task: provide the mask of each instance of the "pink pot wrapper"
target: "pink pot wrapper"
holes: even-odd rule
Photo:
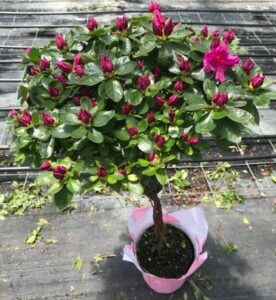
[[[151,289],[159,293],[172,293],[181,287],[189,276],[195,272],[205,261],[207,258],[207,252],[202,253],[202,249],[207,237],[208,231],[208,224],[203,209],[199,206],[171,213],[163,210],[163,217],[164,223],[170,224],[180,229],[187,234],[193,244],[195,251],[195,258],[193,263],[187,273],[180,278],[175,279],[173,278],[162,278],[146,272],[140,267],[136,254],[136,245],[137,241],[147,228],[153,225],[152,215],[153,211],[151,206],[146,206],[134,209],[129,216],[128,223],[128,227],[132,242],[124,246],[124,253],[123,260],[132,262],[142,274],[144,279]]]

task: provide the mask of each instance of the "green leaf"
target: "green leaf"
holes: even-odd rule
[[[153,144],[150,140],[146,138],[143,138],[139,140],[138,147],[142,152],[148,153],[152,151],[153,149]]]
[[[165,185],[166,184],[168,179],[167,176],[167,175],[164,169],[159,169],[157,170],[156,171],[156,177],[158,181],[161,185]]]
[[[213,118],[213,112],[209,112],[211,113],[205,115],[195,126],[196,132],[201,133],[209,133],[215,129],[216,125]]]
[[[132,44],[129,38],[124,39],[126,40],[121,41],[120,49],[121,49],[123,54],[130,54],[132,49]]]
[[[225,110],[227,114],[227,117],[236,122],[243,124],[250,124],[254,123],[254,116],[248,112],[244,110],[238,108],[226,107],[225,106]]]
[[[63,124],[53,128],[52,131],[52,136],[58,138],[65,138],[70,137],[72,133],[76,128],[76,127],[72,125]]]
[[[158,63],[158,65],[160,65],[164,67],[167,67],[171,65],[173,58],[173,54],[171,45],[169,44],[164,43],[160,50],[159,50],[157,59]]]
[[[71,134],[72,137],[78,139],[80,139],[86,136],[87,134],[87,129],[85,127],[81,126],[80,127],[74,130]]]
[[[257,106],[264,106],[269,104],[270,102],[270,98],[265,95],[261,95],[259,96],[254,96],[253,101],[254,99],[254,104]]]
[[[50,136],[51,135],[50,131],[47,127],[43,126],[38,126],[40,127],[34,127],[33,130],[34,130],[32,135],[33,137],[34,138],[42,141],[46,141]]]
[[[104,138],[101,132],[98,131],[93,128],[92,131],[89,132],[87,138],[91,141],[95,143],[99,144],[103,142]]]
[[[169,126],[168,130],[170,137],[175,138],[177,138],[179,134],[180,130],[179,132],[179,127],[177,126]]]
[[[129,181],[134,182],[138,181],[138,178],[136,174],[129,174],[127,177]]]
[[[144,132],[147,128],[148,127],[148,123],[146,119],[144,119],[138,122],[138,129],[140,133]]]
[[[133,57],[136,58],[141,56],[145,56],[153,50],[156,46],[156,42],[153,40],[148,40],[150,41],[145,41],[147,42],[142,43],[138,51]]]
[[[126,90],[124,93],[126,101],[130,103],[135,106],[139,105],[142,101],[143,100],[143,96],[141,92],[137,90],[133,90],[135,89],[131,90]]]
[[[108,183],[112,185],[117,183],[117,180],[116,175],[115,177],[113,173],[112,175],[108,175],[107,180]]]
[[[70,112],[66,111],[65,111],[60,114],[60,121],[61,123],[65,123],[69,125],[79,125],[81,122],[76,115]]]
[[[172,39],[176,39],[178,40],[186,38],[186,37],[191,35],[192,34],[191,31],[189,31],[182,27],[178,27],[176,26],[173,31],[170,36],[170,40],[172,37]]]
[[[55,180],[52,174],[52,172],[48,171],[44,171],[38,175],[35,180],[36,180],[37,184],[41,186],[47,186],[49,185]]]
[[[150,162],[146,160],[142,159],[138,159],[138,164],[143,167],[146,167],[150,165]]]
[[[72,192],[73,193],[78,193],[76,194],[80,193],[81,189],[81,184],[79,180],[78,179],[74,179],[70,178],[69,179],[66,186],[67,186],[68,190]]]
[[[216,86],[214,82],[215,81],[209,80],[211,79],[206,79],[205,81],[204,79],[203,88],[205,93],[210,99],[212,96],[216,91]]]
[[[115,111],[113,110],[109,111],[105,111],[99,112],[94,116],[92,123],[93,126],[98,127],[102,127],[106,125],[114,116],[115,115]]]
[[[37,63],[39,62],[41,56],[40,53],[39,49],[32,47],[30,51],[29,57],[32,62]]]
[[[152,176],[156,174],[156,169],[154,167],[150,166],[150,167],[143,171],[142,173],[147,176]]]
[[[144,191],[142,185],[138,182],[134,183],[132,182],[128,182],[128,188],[130,192],[138,194],[143,194]]]
[[[49,141],[44,143],[40,143],[39,145],[39,149],[38,149],[40,154],[42,158],[49,158],[53,155],[54,149],[55,139],[53,138]]]
[[[165,163],[166,163],[170,161],[175,159],[177,157],[174,155],[170,155],[162,159],[162,162]]]
[[[120,66],[119,67],[116,71],[116,74],[119,75],[125,75],[130,73],[134,71],[136,67],[136,63],[134,62],[128,62]]]
[[[119,81],[110,79],[105,84],[105,89],[107,96],[113,100],[113,101],[118,102],[122,99],[123,95],[123,89]]]
[[[224,119],[222,125],[223,130],[222,131],[222,137],[223,137],[229,141],[235,143],[240,143],[241,141],[241,129],[239,124],[226,119]]]
[[[115,137],[120,140],[123,141],[127,141],[131,138],[130,137],[127,130],[124,128],[120,128],[122,129],[115,130],[114,133]]]
[[[204,109],[209,107],[210,106],[206,103],[193,103],[195,104],[190,104],[185,107],[185,110],[188,111],[194,111]]]
[[[79,254],[73,261],[72,264],[75,269],[80,272],[82,270],[83,266],[83,260],[80,256]]]
[[[61,211],[63,211],[71,207],[71,203],[73,195],[73,193],[72,192],[68,190],[66,186],[63,186],[63,187],[59,192],[54,195],[54,201],[57,208]]]
[[[271,179],[275,184],[276,182],[276,176],[275,175],[271,175]]]

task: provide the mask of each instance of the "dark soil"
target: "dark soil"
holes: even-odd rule
[[[192,243],[186,234],[176,227],[170,225],[166,225],[166,240],[161,249],[160,254],[158,252],[158,242],[153,231],[153,226],[147,229],[141,237],[137,244],[137,255],[139,263],[143,270],[151,274],[164,278],[179,278],[187,272],[194,260],[194,248]]]

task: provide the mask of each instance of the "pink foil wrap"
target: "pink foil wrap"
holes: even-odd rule
[[[153,225],[152,214],[152,206],[145,206],[143,207],[134,209],[129,216],[128,223],[129,232],[132,240],[131,244],[125,244],[123,260],[132,262],[142,274],[145,281],[153,290],[159,293],[172,293],[181,287],[187,278],[192,274],[204,263],[207,258],[207,252],[202,252],[202,248],[206,240],[208,232],[208,224],[203,209],[197,206],[189,209],[178,211],[173,213],[169,213],[163,209],[163,217],[164,223],[170,224],[180,229],[187,234],[193,244],[195,251],[195,258],[193,263],[187,273],[180,278],[175,279],[171,278],[162,278],[143,271],[138,262],[136,255],[136,242],[146,229]]]

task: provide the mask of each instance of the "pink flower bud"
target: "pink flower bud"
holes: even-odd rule
[[[31,49],[32,48],[28,47],[26,49],[26,55],[29,56],[30,54]]]
[[[171,124],[174,123],[175,119],[175,111],[172,109],[171,109],[168,111],[169,121]]]
[[[49,87],[48,90],[50,97],[58,97],[60,93],[59,89],[58,89],[54,87]]]
[[[191,71],[191,66],[188,60],[186,60],[182,58],[179,61],[179,66],[178,64],[179,70],[183,72],[184,70],[186,73],[190,73]]]
[[[160,79],[161,75],[161,70],[159,66],[157,64],[154,68],[152,74],[153,72],[154,77],[154,81],[156,82]]]
[[[192,137],[188,139],[188,141],[190,145],[194,145],[198,144],[199,140],[199,137]]]
[[[203,25],[201,32],[204,37],[208,37],[208,26],[207,25]]]
[[[196,36],[193,40],[194,44],[198,44],[200,41],[201,40],[197,37]]]
[[[150,81],[148,75],[144,74],[146,75],[140,76],[139,77],[137,83],[138,86],[140,90],[145,91],[150,84]]]
[[[242,67],[244,71],[247,75],[250,75],[250,73],[253,69],[254,67],[254,63],[251,58],[247,59],[242,65]]]
[[[61,181],[64,179],[67,171],[66,167],[62,165],[58,165],[60,166],[57,166],[52,169],[53,173],[53,176],[57,179]]]
[[[169,18],[166,23],[164,29],[164,33],[167,37],[168,36],[172,33],[173,29],[174,28],[173,23],[171,18]]]
[[[160,12],[159,10],[155,10],[153,13],[154,16],[153,19],[152,25],[154,34],[158,36],[168,36],[172,33],[174,26],[171,18],[170,18],[166,20]]]
[[[105,73],[111,73],[113,71],[114,67],[112,62],[110,58],[105,54],[101,54],[100,58],[100,62],[101,70]]]
[[[9,115],[8,116],[12,118],[18,117],[17,116],[17,111],[14,109],[12,109],[9,113]]]
[[[89,30],[92,31],[93,31],[98,28],[98,24],[95,18],[91,17],[89,17],[89,18],[86,25]]]
[[[213,38],[210,45],[210,49],[214,49],[220,46],[220,38]]]
[[[80,53],[77,53],[74,57],[73,64],[74,66],[79,65],[84,63],[82,62]]]
[[[258,73],[258,74],[255,75],[250,79],[253,89],[256,89],[260,87],[260,85],[261,87],[263,83],[265,78],[264,76]]]
[[[30,72],[30,76],[32,76],[36,75],[38,71],[36,67],[32,66],[31,65]]]
[[[170,96],[168,100],[167,101],[167,105],[170,106],[174,104],[178,99],[179,96],[176,94],[171,96]]]
[[[56,64],[57,67],[63,71],[68,73],[72,72],[73,68],[71,65],[63,61],[57,61]]]
[[[133,108],[133,105],[127,102],[122,106],[121,112],[126,115],[130,115],[129,114]]]
[[[62,34],[58,33],[57,32],[56,39],[56,45],[59,50],[61,50],[65,47],[66,47],[67,44]]]
[[[154,123],[156,120],[155,116],[153,112],[149,112],[146,116],[146,119],[149,124]]]
[[[137,59],[136,63],[138,68],[138,69],[142,69],[144,65],[144,60],[140,59]]]
[[[213,38],[216,38],[220,36],[220,29],[217,29],[213,31],[211,35],[212,35]]]
[[[42,58],[41,60],[40,58],[39,64],[40,70],[43,71],[47,70],[50,66],[50,61],[46,58]]]
[[[56,75],[55,73],[55,78],[65,86],[67,82],[67,78],[65,78],[62,74],[58,73]]]
[[[44,161],[46,162],[42,162],[40,165],[40,169],[43,170],[51,170],[51,163],[48,161]]]
[[[31,114],[26,110],[25,109],[21,112],[23,113],[19,115],[17,115],[17,121],[19,125],[19,126],[24,127],[25,127],[31,124],[32,118]]]
[[[125,169],[119,169],[118,172],[119,173],[124,176],[127,176],[127,173]]]
[[[165,99],[163,97],[159,96],[158,95],[155,99],[155,103],[157,106],[162,107],[164,105],[165,101]]]
[[[175,91],[183,91],[184,89],[184,85],[183,81],[179,80],[175,82],[173,88]]]
[[[157,10],[160,11],[161,9],[161,5],[159,3],[155,2],[152,1],[148,6],[148,11],[152,13]]]
[[[228,31],[224,32],[223,36],[223,40],[226,44],[230,44],[235,38],[234,31],[230,28],[229,27]]]
[[[92,117],[91,113],[88,111],[84,109],[80,109],[80,110],[78,114],[78,119],[85,124],[88,124],[90,121]]]
[[[188,141],[188,133],[184,133],[181,135],[181,139],[184,141]]]
[[[165,138],[161,135],[156,134],[155,136],[154,134],[153,140],[156,145],[160,148],[162,148],[164,146],[165,142]]]
[[[102,166],[98,168],[96,174],[97,176],[103,178],[107,176],[108,174],[105,167]]]
[[[81,104],[81,97],[79,96],[73,96],[73,100],[72,98],[73,103],[77,106],[80,106]]]
[[[128,27],[128,22],[126,16],[121,17],[123,18],[117,17],[116,22],[116,28],[121,32],[127,29]]]
[[[221,107],[225,105],[228,101],[228,94],[226,93],[222,93],[218,92],[214,94],[213,93],[212,100],[217,106]]]
[[[148,156],[149,160],[152,161],[155,159],[156,155],[154,151],[151,151]]]
[[[138,129],[135,127],[130,127],[128,130],[129,135],[132,137],[134,137],[138,135]]]
[[[76,65],[74,68],[75,71],[78,77],[81,77],[85,74],[83,65],[79,64],[80,65]]]
[[[42,116],[44,125],[49,127],[53,125],[54,123],[54,118],[49,114],[45,112],[40,112],[40,113]]]

